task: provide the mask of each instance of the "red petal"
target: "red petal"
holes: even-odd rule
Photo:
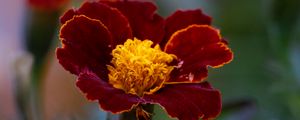
[[[175,117],[181,120],[199,120],[199,118],[205,119],[214,118],[221,112],[221,96],[219,91],[211,88],[209,84],[207,82],[205,83],[201,83],[179,84],[173,84],[167,85],[155,94],[151,95],[146,95],[143,97],[147,102],[152,103],[157,103],[161,105],[168,113],[171,117]]]
[[[87,67],[91,70],[95,71],[103,79],[107,78],[107,73],[106,64],[110,62],[111,58],[110,53],[112,49],[108,47],[111,43],[111,34],[103,24],[98,20],[91,19],[85,16],[81,15],[79,16],[75,16],[61,27],[60,34],[60,38],[62,42],[62,48],[58,48],[56,52],[58,60],[63,67],[67,70],[74,74],[78,75],[83,69],[83,68]]]
[[[183,11],[179,10],[174,13],[166,19],[166,23],[165,28],[166,33],[165,36],[164,41],[160,42],[161,46],[164,46],[171,36],[172,34],[178,30],[183,29],[189,26],[190,25],[194,24],[203,25],[210,25],[211,23],[211,17],[208,16],[202,13],[203,12],[199,9],[195,10],[193,10]]]
[[[191,81],[200,81],[207,77],[207,66],[218,67],[231,61],[233,57],[233,53],[231,51],[221,38],[219,34],[219,31],[209,26],[205,25],[192,25],[184,29],[180,30],[173,34],[165,48],[165,52],[174,54],[183,62],[182,66],[179,70],[179,79],[174,79],[168,82]]]
[[[86,71],[86,72],[81,73],[76,84],[80,89],[83,93],[85,93],[87,98],[90,100],[98,100],[99,103],[102,109],[109,111],[113,113],[118,113],[130,110],[139,103],[141,102],[141,99],[137,96],[131,94],[127,94],[122,90],[114,88],[113,86],[102,80],[95,74],[91,72]]]
[[[65,24],[65,22],[66,22],[71,19],[72,19],[75,14],[76,16],[76,10],[72,9],[67,10],[65,13],[63,13],[65,14],[60,17],[60,22],[61,24]]]
[[[118,1],[100,1],[102,2],[118,9],[127,17],[130,23],[131,28],[132,26],[133,36],[135,37],[142,40],[147,39],[154,41],[154,43],[158,43],[162,40],[164,33],[164,21],[162,17],[155,13],[156,9],[157,9],[155,5],[153,3],[149,2],[130,1],[124,0],[125,1],[120,1],[116,0]]]
[[[100,20],[108,29],[112,34],[113,40],[113,49],[115,45],[124,43],[128,38],[132,38],[132,32],[128,21],[126,17],[118,10],[110,7],[104,4],[95,2],[85,2],[78,10],[74,10],[72,9],[66,12],[61,18],[61,23],[65,23],[66,21],[70,19],[75,15],[81,15],[81,14],[85,15],[90,18]]]

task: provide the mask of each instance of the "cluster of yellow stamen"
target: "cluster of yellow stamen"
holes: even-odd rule
[[[154,92],[161,88],[164,82],[169,79],[169,75],[174,67],[167,64],[173,61],[177,57],[172,54],[168,54],[164,52],[160,49],[159,45],[152,47],[153,42],[149,40],[142,41],[135,38],[134,40],[129,39],[122,45],[117,45],[115,49],[111,52],[113,57],[111,63],[113,64],[107,66],[109,71],[109,83],[115,87],[123,90],[127,93],[134,94],[141,96],[145,94],[149,94]]]

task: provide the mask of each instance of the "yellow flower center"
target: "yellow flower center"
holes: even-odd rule
[[[156,91],[161,88],[164,82],[169,79],[169,75],[174,67],[167,64],[176,59],[176,56],[172,54],[168,54],[162,51],[158,45],[152,48],[153,41],[147,40],[142,41],[135,38],[135,40],[129,39],[122,45],[117,45],[115,49],[111,52],[113,57],[111,63],[113,64],[107,66],[109,71],[109,83],[113,85],[116,88],[124,90],[127,93],[134,94],[142,97],[145,93],[150,94]]]

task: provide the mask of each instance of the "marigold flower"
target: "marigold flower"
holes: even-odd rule
[[[232,60],[233,55],[226,42],[221,36],[218,29],[211,27],[211,18],[203,14],[199,9],[195,10],[177,11],[166,19],[163,18],[156,13],[156,6],[150,2],[118,0],[112,1],[86,2],[78,9],[69,9],[61,18],[62,25],[60,32],[60,39],[62,43],[62,47],[57,49],[56,53],[60,64],[67,70],[79,77],[76,84],[89,100],[97,100],[101,108],[112,113],[122,113],[136,108],[138,115],[148,115],[142,108],[142,104],[158,104],[163,107],[170,116],[183,120],[188,120],[209,119],[214,118],[221,112],[221,96],[219,91],[211,87],[209,83],[203,80],[207,77],[207,67],[210,66],[214,68],[220,67]]]

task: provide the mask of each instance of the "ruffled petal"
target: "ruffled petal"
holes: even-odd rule
[[[180,120],[198,120],[201,118],[205,120],[211,118],[215,118],[221,111],[221,96],[219,91],[214,89],[210,87],[209,83],[205,82],[206,83],[200,83],[178,84],[171,84],[167,85],[155,94],[147,95],[146,95],[142,98],[149,103],[156,103],[162,106],[171,117],[175,117],[179,119]]]
[[[156,7],[153,3],[149,2],[132,1],[122,0],[118,0],[114,1],[99,1],[101,2],[113,7],[114,7],[121,11],[128,19],[133,32],[133,36],[137,38],[142,40],[147,39],[151,40],[155,43],[159,43],[162,39],[164,35],[164,19],[156,13],[155,13],[157,8]]]
[[[132,32],[129,23],[127,19],[119,10],[106,5],[98,2],[86,2],[77,10],[72,9],[66,12],[60,19],[63,24],[68,20],[72,18],[75,15],[80,15],[82,14],[90,18],[100,20],[108,29],[111,32],[113,40],[113,48],[118,44],[123,44],[128,38],[132,38]]]
[[[72,9],[70,9],[66,11],[60,18],[60,22],[61,24],[65,24],[68,20],[72,19],[75,14],[76,16],[76,10]]]
[[[166,43],[174,32],[179,31],[177,30],[183,29],[189,26],[190,25],[194,24],[203,25],[210,25],[212,20],[210,19],[212,18],[208,16],[203,13],[202,12],[200,9],[195,9],[197,10],[189,10],[185,11],[179,10],[174,13],[166,19],[165,31],[166,31],[164,39],[165,40],[160,43],[161,46],[165,46]]]
[[[109,46],[111,43],[111,34],[107,29],[99,20],[91,19],[83,15],[75,16],[64,24],[61,28],[60,33],[60,39],[62,43],[62,48],[57,48],[56,53],[59,62],[65,69],[69,71],[73,74],[78,75],[86,67],[95,72],[103,79],[107,79],[107,75],[108,71],[107,72],[106,64],[110,62],[111,58],[110,51],[111,53],[111,49]]]
[[[98,100],[99,103],[101,108],[107,111],[109,111],[113,113],[119,113],[131,110],[131,109],[137,105],[141,102],[141,99],[137,96],[131,94],[127,94],[122,90],[114,88],[113,86],[102,80],[95,74],[91,72],[87,71],[85,71],[80,74],[78,79],[76,83],[77,87],[84,93],[89,100]]]
[[[224,41],[221,37],[218,30],[211,27],[207,25],[192,25],[184,29],[178,31],[173,34],[169,41],[166,45],[165,50],[168,53],[175,54],[179,59],[181,66],[177,71],[177,79],[172,79],[167,82],[181,82],[185,81],[196,82],[202,81],[203,79],[207,77],[207,66],[211,66],[215,68],[223,65],[231,61],[233,57],[233,54]]]

